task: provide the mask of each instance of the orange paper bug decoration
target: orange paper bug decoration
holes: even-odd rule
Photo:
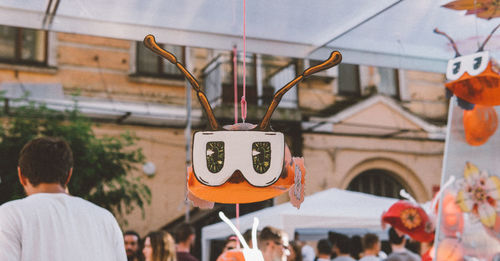
[[[490,137],[494,134],[498,126],[498,117],[496,112],[494,108],[480,105],[476,105],[473,110],[464,110],[463,115],[463,122],[466,142],[473,146],[479,146],[487,142]]]
[[[150,50],[174,64],[184,75],[196,92],[199,101],[208,118],[208,122],[211,130],[195,132],[193,136],[192,168],[188,172],[187,180],[189,193],[188,197],[196,206],[211,207],[214,202],[235,204],[236,203],[248,203],[266,200],[277,196],[289,190],[292,205],[299,207],[304,197],[303,191],[305,170],[303,159],[292,157],[288,147],[285,142],[283,133],[273,131],[270,125],[271,116],[285,93],[305,78],[315,73],[331,68],[341,62],[341,54],[337,51],[332,52],[329,58],[321,64],[309,68],[276,92],[273,99],[261,121],[258,125],[243,123],[221,127],[217,121],[205,94],[194,77],[177,59],[173,54],[161,48],[155,41],[154,36],[149,35],[144,38],[144,43]]]
[[[500,105],[500,68],[494,59],[490,57],[488,52],[483,50],[486,44],[500,25],[499,23],[492,31],[480,47],[476,53],[469,55],[462,56],[459,52],[455,43],[452,38],[445,33],[440,31],[436,28],[433,32],[445,36],[451,43],[456,55],[454,59],[449,60],[447,68],[446,76],[449,81],[445,85],[448,91],[458,97],[459,105],[465,109],[472,109],[473,105],[476,104],[487,106],[493,106]]]

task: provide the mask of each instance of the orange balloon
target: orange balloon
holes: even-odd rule
[[[474,146],[479,146],[485,143],[495,132],[498,126],[498,119],[496,111],[493,107],[484,106],[476,104],[473,110],[464,110],[463,115],[463,120],[465,136],[466,141],[469,145]]]
[[[463,255],[464,257],[464,251],[463,247],[459,241],[455,238],[445,238],[445,239],[440,242],[439,241],[438,247],[436,261],[460,261],[464,260]]]

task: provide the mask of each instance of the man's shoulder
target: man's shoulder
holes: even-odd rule
[[[404,250],[406,251],[398,252],[394,252],[389,255],[388,256],[386,260],[388,261],[392,261],[405,260],[417,261],[421,260],[420,256],[408,250]]]
[[[195,257],[190,254],[191,253],[186,252],[177,252],[177,261],[200,261]]]
[[[15,200],[4,203],[0,207],[0,213],[12,213],[28,211],[32,212],[40,211],[45,212],[49,207],[59,209],[66,209],[71,212],[75,211],[84,213],[87,215],[101,216],[106,219],[114,219],[114,216],[108,210],[82,198],[62,193],[53,194],[49,193],[37,193],[22,199]]]

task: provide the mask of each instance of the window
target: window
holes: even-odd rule
[[[359,68],[358,65],[348,64],[339,64],[338,69],[339,70],[338,93],[339,95],[350,96],[361,96]]]
[[[15,63],[33,64],[46,65],[47,55],[47,35],[46,31],[34,30],[35,29],[19,28],[0,25],[0,60],[4,62]]]
[[[378,169],[373,169],[361,173],[357,177],[352,180],[348,186],[347,190],[361,192],[381,196],[395,198],[400,198],[399,194],[401,189],[405,189],[408,193],[409,191],[407,188],[397,180],[394,178],[394,174],[386,170]]]
[[[246,80],[245,84],[246,88],[246,100],[248,104],[257,104],[257,97],[256,74],[255,55],[247,53],[245,58]],[[222,101],[225,103],[234,103],[234,83],[233,54],[231,53],[230,57],[227,62],[223,64]],[[243,55],[241,52],[237,54],[237,72],[238,96],[238,102],[242,95],[243,77]]]
[[[172,64],[167,60],[159,56],[144,46],[143,42],[137,42],[136,47],[136,64],[137,68],[136,73],[140,75],[168,78],[183,79],[183,75],[176,65]],[[165,44],[160,44],[161,47],[175,55],[178,61],[184,64],[184,49],[182,46],[178,46]]]

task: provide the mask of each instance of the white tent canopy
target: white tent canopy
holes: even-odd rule
[[[444,72],[447,60],[454,57],[454,52],[445,38],[432,32],[436,26],[453,37],[464,54],[477,51],[477,42],[482,42],[494,27],[498,24],[500,19],[486,20],[464,15],[465,11],[456,11],[440,7],[452,0],[421,0],[417,1],[389,0],[322,0],[308,1],[272,0],[247,0],[247,51],[251,52],[302,58],[325,59],[333,49],[342,51],[344,63],[364,64],[387,67],[428,71]],[[152,0],[148,1],[134,0],[22,0],[1,0],[0,5],[0,24],[109,37],[141,41],[148,33],[156,34],[158,42],[190,46],[229,50],[236,44],[242,49],[243,0],[219,0],[215,1],[197,0]],[[500,34],[490,40],[486,48],[500,59]]]
[[[285,203],[248,214],[239,218],[240,230],[243,232],[252,227],[254,217],[259,217],[259,230],[266,226],[271,226],[282,229],[292,237],[296,229],[303,228],[356,228],[379,229],[381,226],[381,216],[397,199],[380,197],[362,193],[342,190],[332,188],[306,197],[299,211],[289,203]],[[202,229],[202,254],[203,260],[208,260],[210,240],[225,237],[234,233],[224,222],[219,223],[207,226]],[[235,218],[231,221],[236,224]]]

